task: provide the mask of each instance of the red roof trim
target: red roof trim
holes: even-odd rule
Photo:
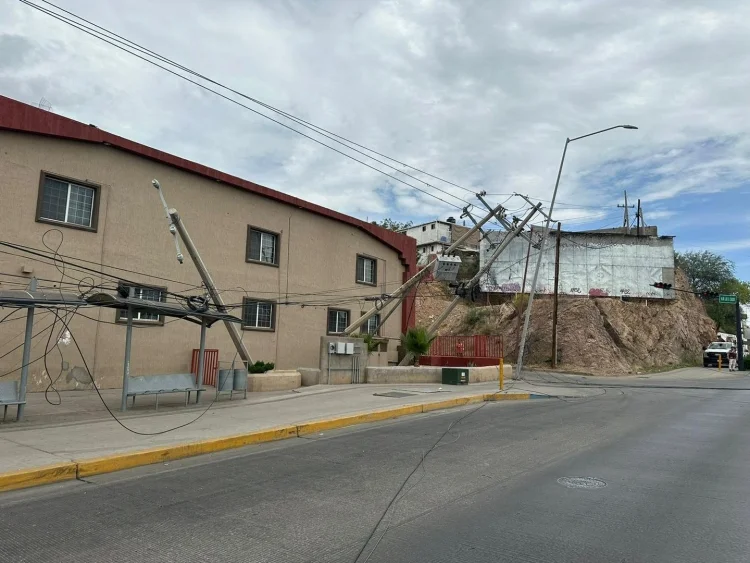
[[[0,96],[0,129],[22,132],[93,143],[107,144],[125,151],[240,188],[248,191],[355,227],[368,233],[399,253],[400,259],[406,268],[406,279],[416,273],[416,241],[411,238],[371,224],[338,212],[199,164],[109,133],[100,129],[18,101],[4,96]],[[404,303],[402,314],[402,330],[414,324],[413,307],[408,299]]]

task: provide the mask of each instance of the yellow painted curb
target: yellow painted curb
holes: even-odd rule
[[[477,403],[483,402],[486,400],[484,395],[475,395],[473,396],[468,396],[449,399],[446,400],[423,404],[423,412],[428,412],[436,410],[451,408]]]
[[[530,393],[514,393],[508,394],[496,393],[484,394],[484,401],[493,401],[516,400],[526,400],[530,399]]]
[[[0,491],[6,491],[69,480],[74,480],[76,477],[76,464],[71,462],[30,469],[24,469],[12,472],[0,474]]]
[[[77,477],[83,477],[118,471],[130,468],[173,460],[242,447],[249,445],[292,438],[297,436],[297,426],[292,425],[233,436],[171,446],[159,447],[130,453],[116,454],[95,459],[84,460],[77,462]]]
[[[316,421],[301,424],[297,426],[298,434],[300,436],[312,434],[353,425],[379,421],[395,418],[411,414],[423,413],[423,404],[409,405],[383,410]]]
[[[487,393],[448,399],[434,402],[407,405],[386,409],[268,429],[232,436],[118,454],[8,473],[0,474],[0,491],[6,491],[118,471],[141,466],[237,448],[249,445],[282,440],[360,424],[382,421],[409,415],[456,407],[488,401],[519,400],[531,399],[529,393],[502,394],[498,393]]]

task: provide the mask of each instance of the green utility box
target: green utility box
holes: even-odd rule
[[[444,367],[442,370],[442,384],[453,385],[467,385],[469,381],[469,372],[467,368],[454,368]]]

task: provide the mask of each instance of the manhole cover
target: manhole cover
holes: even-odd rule
[[[560,484],[566,487],[576,489],[596,489],[606,487],[606,482],[600,479],[589,477],[562,477],[556,480]]]
[[[376,396],[394,398],[399,398],[413,396],[413,393],[407,393],[395,391],[390,391],[392,392],[376,393],[373,395]]]

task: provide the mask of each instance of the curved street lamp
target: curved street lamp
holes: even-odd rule
[[[564,148],[548,213],[546,217],[545,229],[540,243],[539,252],[528,301],[517,361],[517,368],[513,379],[520,379],[523,362],[523,357],[530,318],[530,314],[535,293],[535,290],[546,240],[549,229],[564,162],[568,146],[571,142],[619,128],[634,130],[639,128],[633,125],[617,125],[611,127],[573,138],[566,138]],[[553,354],[558,353],[554,349]]]

